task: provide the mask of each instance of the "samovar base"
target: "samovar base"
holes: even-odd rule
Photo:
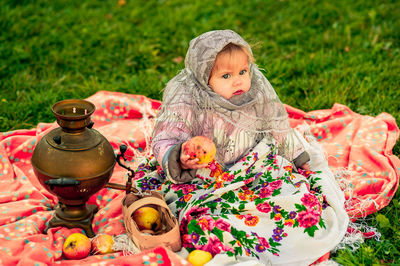
[[[67,206],[63,203],[59,203],[56,208],[56,210],[52,218],[49,222],[47,226],[44,231],[44,233],[47,233],[48,229],[56,227],[61,226],[69,228],[82,228],[85,232],[88,237],[91,238],[95,236],[92,226],[92,222],[95,214],[98,210],[97,206],[92,204],[88,204],[77,206]]]

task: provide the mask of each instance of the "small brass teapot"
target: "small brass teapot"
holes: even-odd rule
[[[134,173],[131,169],[124,166],[119,161],[120,155],[116,157],[112,146],[103,135],[93,128],[93,123],[90,118],[96,107],[89,101],[77,99],[70,99],[55,103],[52,107],[52,111],[57,118],[57,122],[60,127],[52,130],[44,136],[36,145],[31,160],[34,172],[42,186],[51,193],[57,196],[59,200],[55,213],[45,230],[45,234],[50,227],[63,226],[70,228],[79,227],[83,229],[90,238],[95,236],[92,227],[93,214],[99,209],[96,205],[86,204],[90,197],[104,187],[131,190],[131,178]],[[108,183],[113,171],[116,162],[132,172],[126,186],[117,184]],[[126,146],[121,146],[122,158],[126,150]]]

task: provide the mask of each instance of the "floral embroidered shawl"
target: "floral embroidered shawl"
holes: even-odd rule
[[[276,147],[264,140],[226,172],[215,160],[208,168],[199,171],[196,178],[187,184],[174,184],[166,178],[165,174],[154,158],[149,158],[146,163],[140,165],[136,177],[136,186],[143,190],[156,189],[164,195],[171,209],[179,219],[183,245],[187,250],[200,249],[211,252],[215,258],[208,265],[230,265],[234,262],[249,261],[263,265],[308,265],[337,246],[346,232],[349,219],[344,207],[344,195],[337,184],[317,143],[311,145],[303,142],[311,156],[310,163],[313,171],[300,174],[294,172],[289,161],[279,155]]]

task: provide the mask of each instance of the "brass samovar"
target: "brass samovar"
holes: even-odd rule
[[[52,107],[52,111],[56,117],[59,127],[50,131],[37,143],[31,160],[34,172],[42,186],[51,193],[57,196],[59,201],[54,214],[45,230],[45,234],[49,228],[60,226],[71,228],[78,227],[83,229],[90,238],[95,236],[92,227],[93,216],[99,208],[95,205],[86,203],[90,197],[104,187],[108,187],[130,191],[133,172],[132,170],[126,186],[117,184],[108,183],[113,171],[116,162],[131,171],[131,169],[122,165],[119,161],[126,149],[124,145],[120,147],[122,155],[115,156],[113,148],[106,138],[96,130],[92,128],[94,124],[91,120],[91,116],[95,110],[95,106],[89,101],[77,99],[70,99],[55,103]]]

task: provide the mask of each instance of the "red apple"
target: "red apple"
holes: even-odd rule
[[[185,154],[189,155],[191,160],[192,159],[197,158],[199,159],[198,164],[209,163],[214,159],[216,153],[216,149],[215,145],[212,140],[206,137],[202,136],[196,136],[189,140],[184,146],[184,150]]]
[[[67,259],[81,259],[85,258],[90,254],[91,248],[91,242],[89,238],[85,235],[80,233],[74,233],[69,236],[66,239],[63,246],[63,253]]]
[[[92,253],[95,254],[103,254],[112,253],[114,252],[113,248],[114,240],[112,236],[110,235],[105,234],[101,234],[92,239]]]

